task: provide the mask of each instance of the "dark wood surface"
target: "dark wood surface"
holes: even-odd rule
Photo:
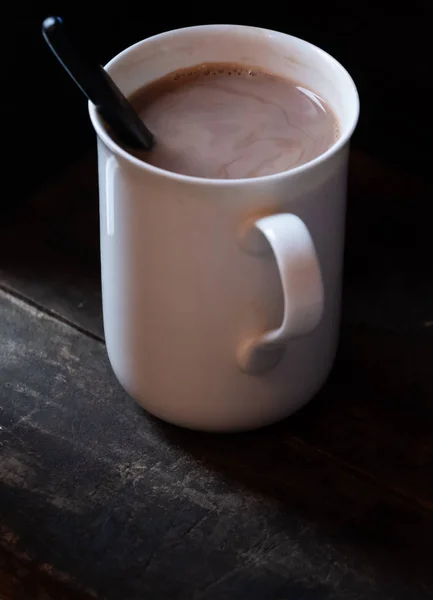
[[[339,355],[329,382],[305,409],[277,426],[249,434],[222,436],[193,433],[168,426],[148,416],[123,393],[111,372],[104,347],[100,300],[96,172],[94,156],[70,169],[58,182],[35,197],[24,213],[1,225],[0,261],[0,599],[19,598],[195,599],[218,600],[237,598],[276,600],[421,600],[433,598],[433,292],[431,191],[423,181],[391,170],[354,151],[351,170],[342,333]]]

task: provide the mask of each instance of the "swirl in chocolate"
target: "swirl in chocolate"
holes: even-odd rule
[[[174,72],[138,90],[130,99],[157,140],[155,148],[151,152],[135,153],[139,158],[155,166],[181,174],[205,178],[230,179],[259,177],[289,170],[315,158],[331,147],[339,136],[338,121],[328,104],[315,93],[294,81],[257,69],[226,63],[220,64],[204,64]]]

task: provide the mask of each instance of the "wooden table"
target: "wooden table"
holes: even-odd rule
[[[206,435],[177,429],[151,418],[123,393],[110,370],[103,341],[99,275],[96,167],[94,156],[74,167],[51,188],[38,195],[13,221],[2,222],[0,269],[0,599],[66,599],[70,598],[228,600],[424,600],[433,596],[433,240],[431,192],[423,182],[396,172],[353,152],[349,202],[343,324],[340,352],[328,384],[306,408],[278,426],[243,435]]]

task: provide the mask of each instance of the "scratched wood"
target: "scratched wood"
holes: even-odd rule
[[[289,422],[255,433],[226,436],[197,434],[166,425],[148,416],[121,391],[110,370],[103,343],[4,292],[0,296],[0,546],[17,556],[23,556],[42,572],[98,598],[220,600],[226,598],[328,600],[424,600],[433,598],[433,519],[428,507],[417,506],[368,476],[317,449],[292,434]]]

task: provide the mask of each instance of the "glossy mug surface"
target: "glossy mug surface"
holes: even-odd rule
[[[151,37],[123,51],[105,66],[125,95],[172,71],[204,62],[230,62],[255,66],[289,78],[315,91],[332,106],[340,125],[340,139],[321,156],[290,171],[253,179],[224,180],[204,179],[176,174],[151,166],[131,156],[108,135],[93,105],[88,108],[98,139],[103,312],[107,350],[113,370],[124,389],[147,410],[162,419],[188,428],[218,431],[231,431],[257,428],[282,419],[306,404],[322,386],[332,367],[338,342],[344,237],[348,156],[350,139],[358,119],[359,106],[357,90],[349,74],[335,59],[311,44],[288,35],[252,27],[215,25],[181,29]]]

